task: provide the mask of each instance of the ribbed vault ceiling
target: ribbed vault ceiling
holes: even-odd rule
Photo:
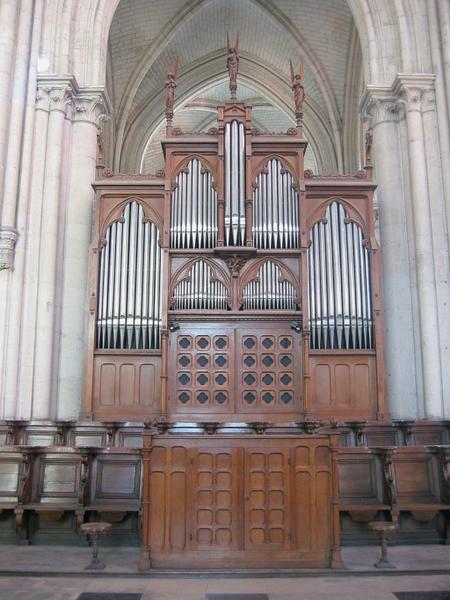
[[[293,124],[292,101],[289,78],[289,58],[297,65],[301,55],[305,60],[305,83],[307,98],[305,109],[306,132],[312,148],[308,161],[310,168],[332,172],[350,167],[342,164],[344,128],[351,125],[343,122],[350,115],[357,120],[355,89],[348,90],[350,80],[354,86],[362,79],[353,72],[361,69],[360,44],[351,43],[355,36],[353,18],[345,0],[149,0],[121,0],[111,25],[108,64],[108,88],[114,106],[115,168],[155,173],[162,165],[159,140],[161,136],[164,110],[164,85],[167,70],[180,58],[181,70],[177,92],[175,124],[185,130],[206,130],[215,123],[215,106],[228,98],[228,87],[224,79],[226,72],[226,32],[233,37],[240,31],[241,74],[238,97],[254,104],[253,114],[256,126],[266,131],[284,131]]]

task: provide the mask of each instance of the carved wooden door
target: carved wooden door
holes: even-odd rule
[[[245,483],[244,497],[245,549],[250,550],[288,550],[293,547],[291,514],[290,505],[290,469],[289,448],[283,448],[277,449],[271,448],[267,450],[249,448],[245,453],[245,469],[244,473]]]
[[[192,524],[190,537],[192,550],[237,550],[240,545],[240,511],[241,499],[238,494],[239,484],[239,459],[240,450],[236,448],[228,448],[220,449],[212,449],[192,450],[191,458],[192,488],[191,498],[193,503],[190,512],[192,516]]]

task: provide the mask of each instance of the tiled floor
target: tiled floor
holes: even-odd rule
[[[338,577],[297,578],[219,579],[212,579],[118,578],[99,579],[95,578],[0,578],[0,600],[76,600],[81,592],[88,591],[142,593],[142,600],[204,600],[205,593],[266,593],[271,600],[396,600],[392,592],[420,590],[429,591],[450,590],[450,575],[421,576]]]
[[[82,592],[115,592],[142,593],[142,600],[204,600],[206,593],[251,593],[268,594],[270,600],[395,600],[394,591],[437,591],[450,590],[450,546],[398,546],[390,548],[391,560],[397,564],[397,570],[388,573],[376,571],[372,566],[378,556],[378,548],[372,547],[344,548],[345,572],[269,573],[247,574],[241,577],[227,575],[190,573],[164,574],[139,574],[135,569],[137,549],[102,548],[101,556],[108,566],[102,575],[88,574],[82,570],[89,560],[89,548],[27,546],[0,546],[0,600],[76,600]]]

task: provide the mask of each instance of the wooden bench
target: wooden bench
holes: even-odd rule
[[[391,448],[380,448],[383,460],[385,484],[391,507],[392,520],[398,521],[401,513],[409,512],[414,520],[419,523],[429,522],[442,512],[450,511],[450,478],[449,474],[450,450],[449,446],[404,446]],[[445,519],[446,538],[448,538],[448,519]]]
[[[14,515],[14,525],[16,534],[20,540],[26,538],[26,536],[23,526],[24,507],[29,499],[30,495],[32,457],[29,449],[23,449],[12,446],[2,446],[0,449],[0,513],[7,511],[11,511]]]
[[[89,478],[89,452],[85,450],[60,446],[53,447],[34,447],[29,450],[33,457],[30,501],[23,506],[26,511],[33,511],[38,514],[40,519],[47,520],[58,520],[67,512],[73,512],[76,516],[76,521],[79,526],[83,523]]]
[[[386,498],[383,480],[383,466],[381,453],[377,450],[366,448],[340,448],[338,454],[338,465],[340,498],[339,505],[340,512],[348,512],[352,521],[366,523],[375,519],[380,511],[389,511],[391,507]]]
[[[140,509],[141,471],[141,453],[139,449],[116,448],[91,449],[91,462],[90,485],[85,510],[97,512],[104,521],[113,522],[121,519],[128,512],[138,513]]]

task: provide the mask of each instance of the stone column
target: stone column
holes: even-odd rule
[[[361,103],[361,111],[370,119],[373,132],[373,156],[375,180],[378,185],[377,196],[379,211],[379,223],[381,248],[384,314],[386,329],[386,353],[388,397],[391,416],[395,418],[404,418],[415,419],[423,413],[418,406],[415,356],[416,348],[414,336],[414,314],[412,301],[413,285],[410,272],[411,259],[408,244],[406,197],[403,183],[399,129],[400,106],[389,89],[369,85]]]
[[[18,366],[17,389],[17,405],[15,417],[23,419],[31,419],[32,413],[35,347],[36,335],[37,301],[39,277],[39,263],[41,239],[41,226],[47,141],[51,85],[46,79],[38,81],[35,95],[34,114],[34,128],[32,140],[29,193],[26,210],[27,211],[26,228],[24,255],[24,276],[19,345],[20,351],[20,360]]]
[[[0,4],[0,21],[1,25],[0,40],[0,192],[3,188],[4,177],[6,164],[6,151],[8,143],[9,117],[11,106],[11,89],[13,77],[17,29],[20,9],[21,9],[20,3],[15,0],[3,0]],[[2,199],[0,196],[0,209],[1,211]]]
[[[436,278],[431,212],[432,202],[427,170],[427,156],[425,146],[423,108],[424,95],[433,89],[434,76],[422,75],[398,75],[392,91],[402,99],[406,113],[407,147],[409,167],[410,189],[415,250],[415,263],[417,284],[420,342],[423,379],[423,389],[426,417],[430,419],[439,419],[443,417],[443,400],[439,321],[438,316]]]
[[[14,39],[15,52],[10,64],[11,86],[4,82],[7,95],[7,104],[2,111],[1,120],[7,115],[7,127],[0,134],[1,140],[6,146],[0,170],[0,254],[0,296],[2,300],[0,307],[0,414],[15,417],[17,400],[17,372],[19,361],[19,344],[24,273],[23,268],[24,249],[26,244],[26,228],[29,174],[32,159],[31,155],[36,87],[36,69],[41,27],[42,0],[25,0],[21,4],[16,29],[12,28],[10,32],[2,31],[2,40],[8,40],[8,32]],[[7,77],[0,67],[0,80]],[[0,10],[5,10],[9,3],[4,2]],[[0,53],[1,66],[6,67],[2,57]]]
[[[81,89],[74,98],[74,105],[70,172],[68,180],[68,192],[65,221],[64,257],[62,291],[62,307],[58,389],[58,401],[57,414],[58,418],[79,418],[83,385],[83,369],[85,361],[85,338],[87,307],[88,260],[94,202],[94,193],[92,187],[95,176],[98,126],[109,111],[109,101],[102,89]]]
[[[49,93],[49,110],[42,204],[40,241],[38,265],[36,332],[32,397],[33,395],[32,417],[36,419],[54,418],[56,410],[55,385],[57,377],[57,357],[55,351],[57,344],[57,332],[55,328],[57,317],[56,305],[57,301],[57,271],[62,258],[58,251],[58,240],[64,233],[63,207],[65,199],[62,189],[62,176],[65,169],[64,162],[68,160],[67,149],[63,147],[65,124],[65,116],[67,105],[71,98],[74,83],[66,78],[53,78],[48,81]]]

